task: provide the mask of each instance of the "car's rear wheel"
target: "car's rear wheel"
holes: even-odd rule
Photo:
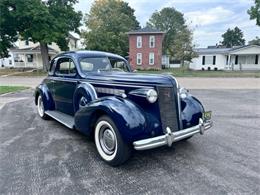
[[[48,119],[48,115],[45,114],[45,110],[43,102],[42,97],[43,96],[39,95],[37,101],[37,108],[39,116],[43,119]]]
[[[107,116],[102,116],[97,120],[95,128],[95,142],[97,150],[100,156],[104,161],[113,166],[115,166],[119,165],[123,163],[130,157],[131,153],[131,148],[128,144],[124,143],[118,130],[116,126],[112,120]]]

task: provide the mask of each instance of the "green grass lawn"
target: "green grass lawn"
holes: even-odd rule
[[[4,93],[14,92],[26,89],[28,89],[28,87],[18,86],[0,86],[0,94],[6,94]]]
[[[176,77],[247,77],[260,78],[260,71],[197,71],[179,68],[175,68],[177,69],[164,69],[159,71],[153,70],[138,70],[137,73],[142,73],[161,74],[170,74]]]

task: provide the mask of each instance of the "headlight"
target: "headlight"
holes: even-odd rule
[[[157,92],[153,89],[149,89],[147,92],[146,97],[149,102],[152,103],[156,102],[156,101],[158,97],[158,96]]]
[[[184,88],[179,88],[179,90],[180,98],[185,99],[188,95],[188,90]]]

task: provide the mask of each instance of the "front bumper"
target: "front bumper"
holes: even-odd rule
[[[212,121],[208,121],[204,122],[201,118],[198,125],[185,129],[176,132],[172,132],[170,128],[168,126],[166,129],[166,133],[163,135],[151,138],[135,141],[133,144],[135,149],[138,150],[145,150],[155,148],[166,145],[171,146],[173,142],[176,142],[181,140],[199,133],[202,134],[204,134],[204,132],[213,126],[213,122]]]

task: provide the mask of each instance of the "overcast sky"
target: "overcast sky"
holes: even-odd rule
[[[179,11],[183,13],[186,20],[190,27],[194,32],[194,42],[197,47],[205,47],[209,45],[214,45],[223,39],[221,36],[228,28],[233,28],[237,26],[244,32],[244,36],[247,42],[248,41],[260,35],[260,27],[255,25],[255,21],[249,20],[249,16],[247,13],[248,8],[254,3],[254,0],[125,0],[131,7],[135,9],[135,15],[143,28],[152,14],[156,10],[160,10],[165,7],[175,7]],[[94,0],[79,0],[79,2],[76,6],[76,10],[80,10],[84,13],[88,13]]]

